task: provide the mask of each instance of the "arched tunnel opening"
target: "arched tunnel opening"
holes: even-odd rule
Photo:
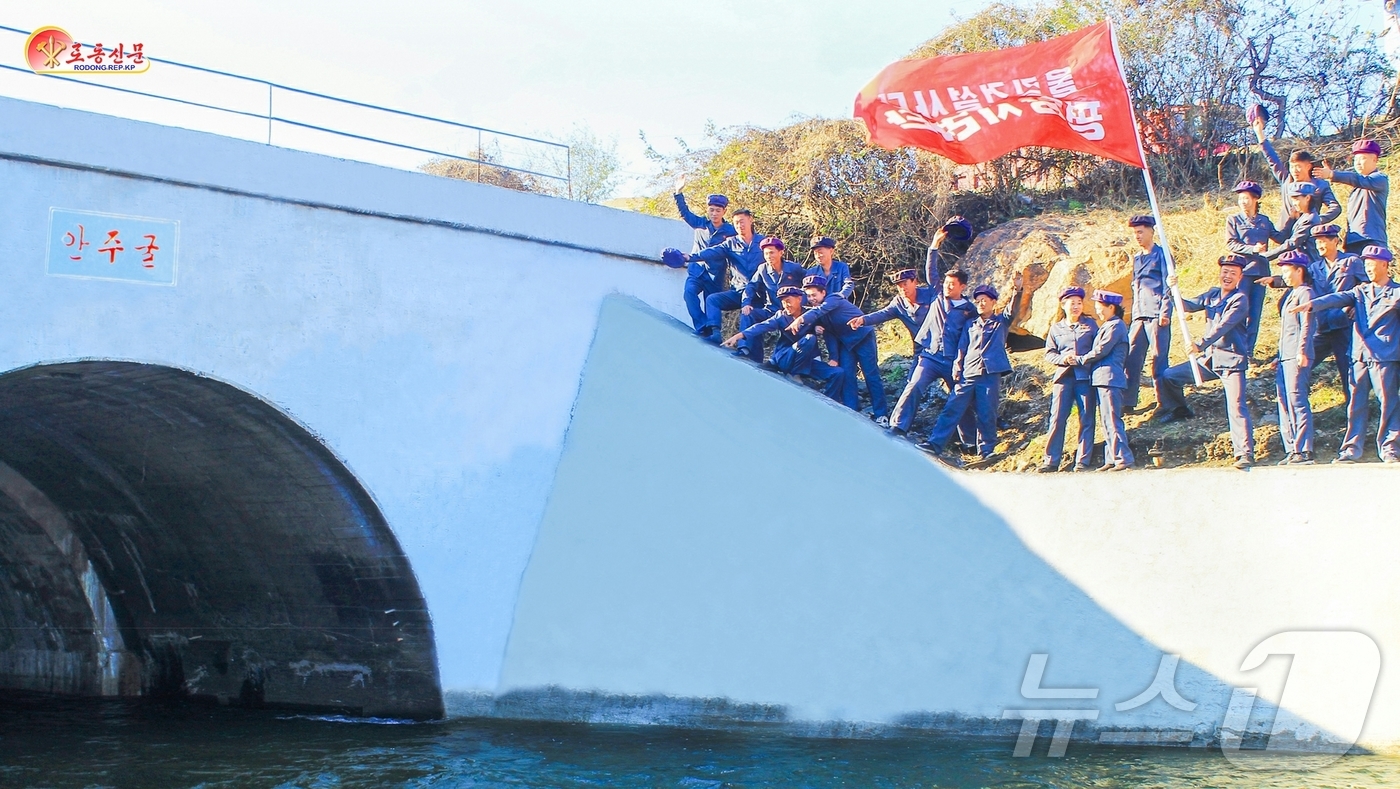
[[[181,369],[128,362],[86,361],[28,367],[0,375],[0,689],[89,696],[145,696],[380,717],[425,719],[442,717],[443,707],[430,614],[408,561],[372,497],[325,445],[278,409],[235,387]]]

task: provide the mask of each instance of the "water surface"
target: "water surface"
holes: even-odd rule
[[[1099,788],[1299,787],[1348,789],[1400,786],[1400,760],[1377,756],[1351,756],[1316,772],[1258,772],[1238,768],[1219,755],[1196,750],[1103,748],[1073,743],[1064,758],[1046,758],[1043,743],[1031,758],[1012,758],[1012,742],[963,740],[927,734],[885,739],[841,740],[794,737],[775,730],[709,731],[463,719],[434,723],[375,723],[262,712],[124,702],[59,702],[30,698],[0,698],[0,787],[957,787],[1094,787]]]

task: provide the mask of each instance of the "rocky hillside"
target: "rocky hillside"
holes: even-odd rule
[[[1056,316],[1058,291],[1071,284],[1128,294],[1130,234],[1125,221],[1145,206],[1072,212],[1047,212],[1035,218],[1014,220],[980,233],[961,263],[975,285],[989,281],[1007,295],[1017,273],[1023,274],[1025,295],[1015,318],[1013,348],[1030,348],[1012,354],[1017,369],[1004,383],[999,452],[1002,458],[992,469],[1018,472],[1038,465],[1044,452],[1051,369],[1037,346]],[[1215,383],[1188,393],[1197,419],[1161,426],[1140,415],[1128,417],[1129,441],[1140,466],[1228,465],[1231,455],[1220,385]],[[1184,294],[1194,296],[1215,284],[1217,257],[1224,253],[1224,220],[1236,210],[1230,193],[1207,193],[1164,205],[1164,228],[1181,274]],[[1281,459],[1272,359],[1277,349],[1277,293],[1270,293],[1248,385],[1260,463]],[[1318,424],[1317,455],[1324,461],[1335,455],[1346,421],[1335,367],[1328,360],[1314,374],[1312,400]],[[893,323],[881,327],[881,352],[887,390],[893,398],[901,390],[910,360],[910,342],[904,328]],[[921,439],[932,426],[944,395],[937,390],[924,402],[912,434]],[[1185,361],[1184,347],[1178,332],[1173,335],[1171,363]],[[1278,194],[1266,194],[1263,210],[1274,216],[1279,208]],[[1400,178],[1400,163],[1393,157],[1383,164],[1393,179]],[[1204,320],[1196,315],[1189,322],[1194,338],[1203,334]],[[1391,238],[1400,238],[1400,222],[1391,219]],[[1144,406],[1152,403],[1151,389],[1141,393]],[[1346,187],[1338,187],[1339,197],[1345,200]]]

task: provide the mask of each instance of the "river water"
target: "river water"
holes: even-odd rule
[[[1102,788],[1295,787],[1326,788],[1400,787],[1400,760],[1376,756],[1351,756],[1312,772],[1258,772],[1237,767],[1217,754],[1185,750],[1110,749],[1072,743],[1065,758],[1013,758],[1011,742],[967,741],[927,735],[883,739],[839,740],[793,737],[770,729],[729,732],[457,719],[433,724],[377,723],[212,708],[159,706],[147,703],[42,701],[31,699],[0,699],[0,787],[658,787],[1091,787]]]

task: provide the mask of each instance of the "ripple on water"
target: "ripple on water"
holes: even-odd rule
[[[0,698],[0,786],[83,787],[276,787],[290,789],[369,787],[751,787],[936,787],[940,789],[1075,787],[1102,789],[1294,789],[1363,789],[1400,786],[1400,760],[1377,756],[1351,756],[1311,772],[1261,772],[1240,768],[1213,752],[1071,746],[1066,758],[1011,758],[1011,743],[963,740],[927,735],[883,739],[839,740],[791,737],[775,730],[709,731],[463,719],[432,723],[261,713],[227,709],[120,702],[64,701]]]

